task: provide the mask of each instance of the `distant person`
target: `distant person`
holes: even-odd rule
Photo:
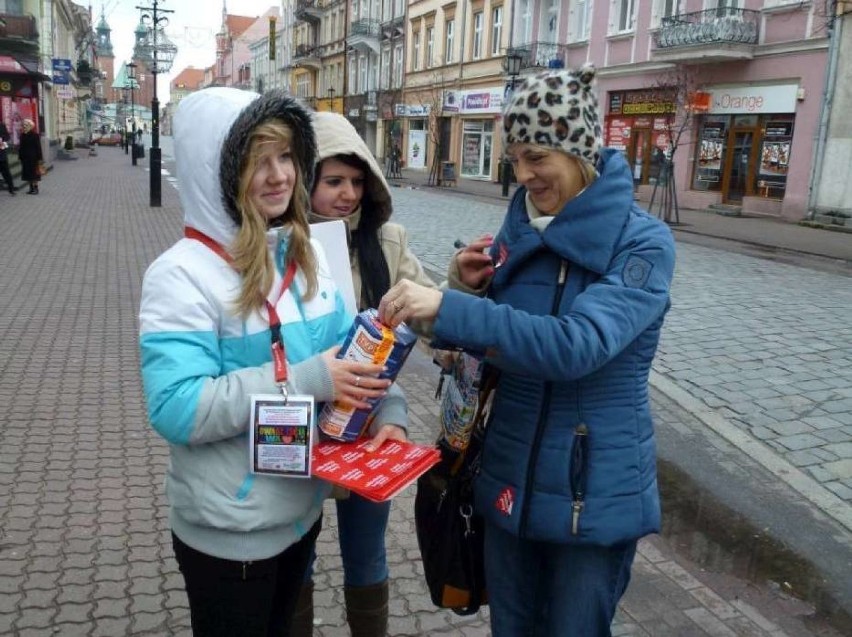
[[[140,314],[141,370],[150,423],[169,443],[171,459],[166,481],[173,549],[186,586],[193,633],[196,637],[278,637],[286,635],[320,527],[323,502],[331,487],[314,479],[251,474],[248,430],[252,395],[312,395],[317,404],[338,399],[361,409],[370,407],[364,399],[383,397],[390,381],[377,378],[382,366],[335,358],[351,322],[320,244],[310,239],[307,192],[314,169],[316,145],[308,111],[280,90],[260,95],[231,88],[208,88],[183,99],[175,114],[175,151],[186,236],[157,258],[144,274]]]
[[[7,187],[9,193],[14,196],[16,195],[16,190],[13,183],[13,179],[8,161],[8,152],[10,135],[5,123],[0,122],[0,174],[3,178]]]
[[[24,119],[22,122],[22,132],[19,145],[18,153],[22,168],[22,180],[29,183],[30,187],[27,194],[39,195],[39,183],[41,179],[40,168],[43,159],[40,136],[35,130],[34,122],[30,119]]]
[[[485,520],[484,559],[493,637],[607,637],[619,601],[627,587],[639,537],[660,531],[661,517],[648,378],[667,310],[675,260],[674,241],[669,227],[635,205],[630,167],[619,150],[602,148],[601,115],[592,83],[596,71],[588,66],[576,71],[552,70],[527,78],[503,110],[503,145],[514,166],[519,185],[496,238],[475,240],[453,258],[454,270],[470,291],[487,292],[487,299],[452,288],[442,292],[404,281],[392,287],[379,304],[380,318],[391,326],[415,318],[433,321],[437,341],[480,352],[499,373],[475,486],[475,505]]]

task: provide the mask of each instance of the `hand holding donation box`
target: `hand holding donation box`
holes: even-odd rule
[[[312,471],[313,476],[350,490],[371,501],[382,502],[392,498],[440,461],[440,451],[435,447],[394,440],[386,440],[380,448],[371,452],[364,448],[370,441],[350,442],[327,440],[319,443],[313,448]]]

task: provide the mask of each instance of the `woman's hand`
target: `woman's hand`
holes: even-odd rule
[[[367,451],[372,452],[380,448],[386,440],[396,440],[404,442],[407,441],[406,429],[397,424],[387,423],[382,425],[376,434],[365,447]]]
[[[390,380],[377,378],[378,374],[384,370],[383,366],[374,364],[335,358],[340,348],[336,346],[321,354],[331,374],[334,390],[334,400],[349,404],[358,409],[369,409],[370,405],[365,399],[370,398],[380,398],[385,396],[387,388],[392,384]]]
[[[480,237],[456,253],[455,257],[461,282],[471,288],[476,289],[483,287],[494,273],[494,268],[491,257],[485,252],[493,243],[492,235],[487,234]]]
[[[391,288],[382,298],[378,310],[379,320],[390,327],[397,327],[400,323],[412,319],[431,320],[436,317],[442,300],[442,292],[436,289],[424,287],[409,280],[402,280]]]

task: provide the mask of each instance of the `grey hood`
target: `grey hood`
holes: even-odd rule
[[[236,204],[240,172],[247,150],[251,131],[261,123],[270,119],[280,119],[293,130],[293,154],[299,163],[306,188],[312,183],[316,149],[316,143],[308,110],[293,98],[282,91],[271,91],[261,96],[254,92],[218,87],[198,91],[181,100],[174,117],[174,146],[179,192],[186,225],[196,228],[223,245],[229,245],[237,234],[240,217]]]

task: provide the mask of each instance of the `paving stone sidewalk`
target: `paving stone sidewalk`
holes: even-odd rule
[[[162,484],[169,457],[165,443],[147,426],[138,370],[137,315],[142,274],[152,259],[181,235],[181,218],[176,192],[164,183],[163,208],[148,208],[146,161],[135,168],[120,150],[103,148],[97,157],[56,163],[37,196],[0,197],[0,555],[0,635],[19,637],[48,636],[189,635],[189,615],[181,578],[172,556]],[[814,619],[814,609],[777,590],[704,571],[675,553],[661,537],[643,540],[629,591],[622,604],[614,631],[618,635],[791,635],[837,635]],[[433,607],[426,594],[412,526],[412,488],[395,501],[388,538],[393,580],[391,635],[488,635],[487,614],[461,619]],[[330,508],[319,546],[317,609],[319,635],[343,635],[340,562],[335,556],[335,520]],[[413,438],[425,442],[433,438],[436,419],[433,370],[422,360],[405,369],[401,382],[411,400]],[[663,399],[654,401],[663,421],[691,423],[690,416]]]

